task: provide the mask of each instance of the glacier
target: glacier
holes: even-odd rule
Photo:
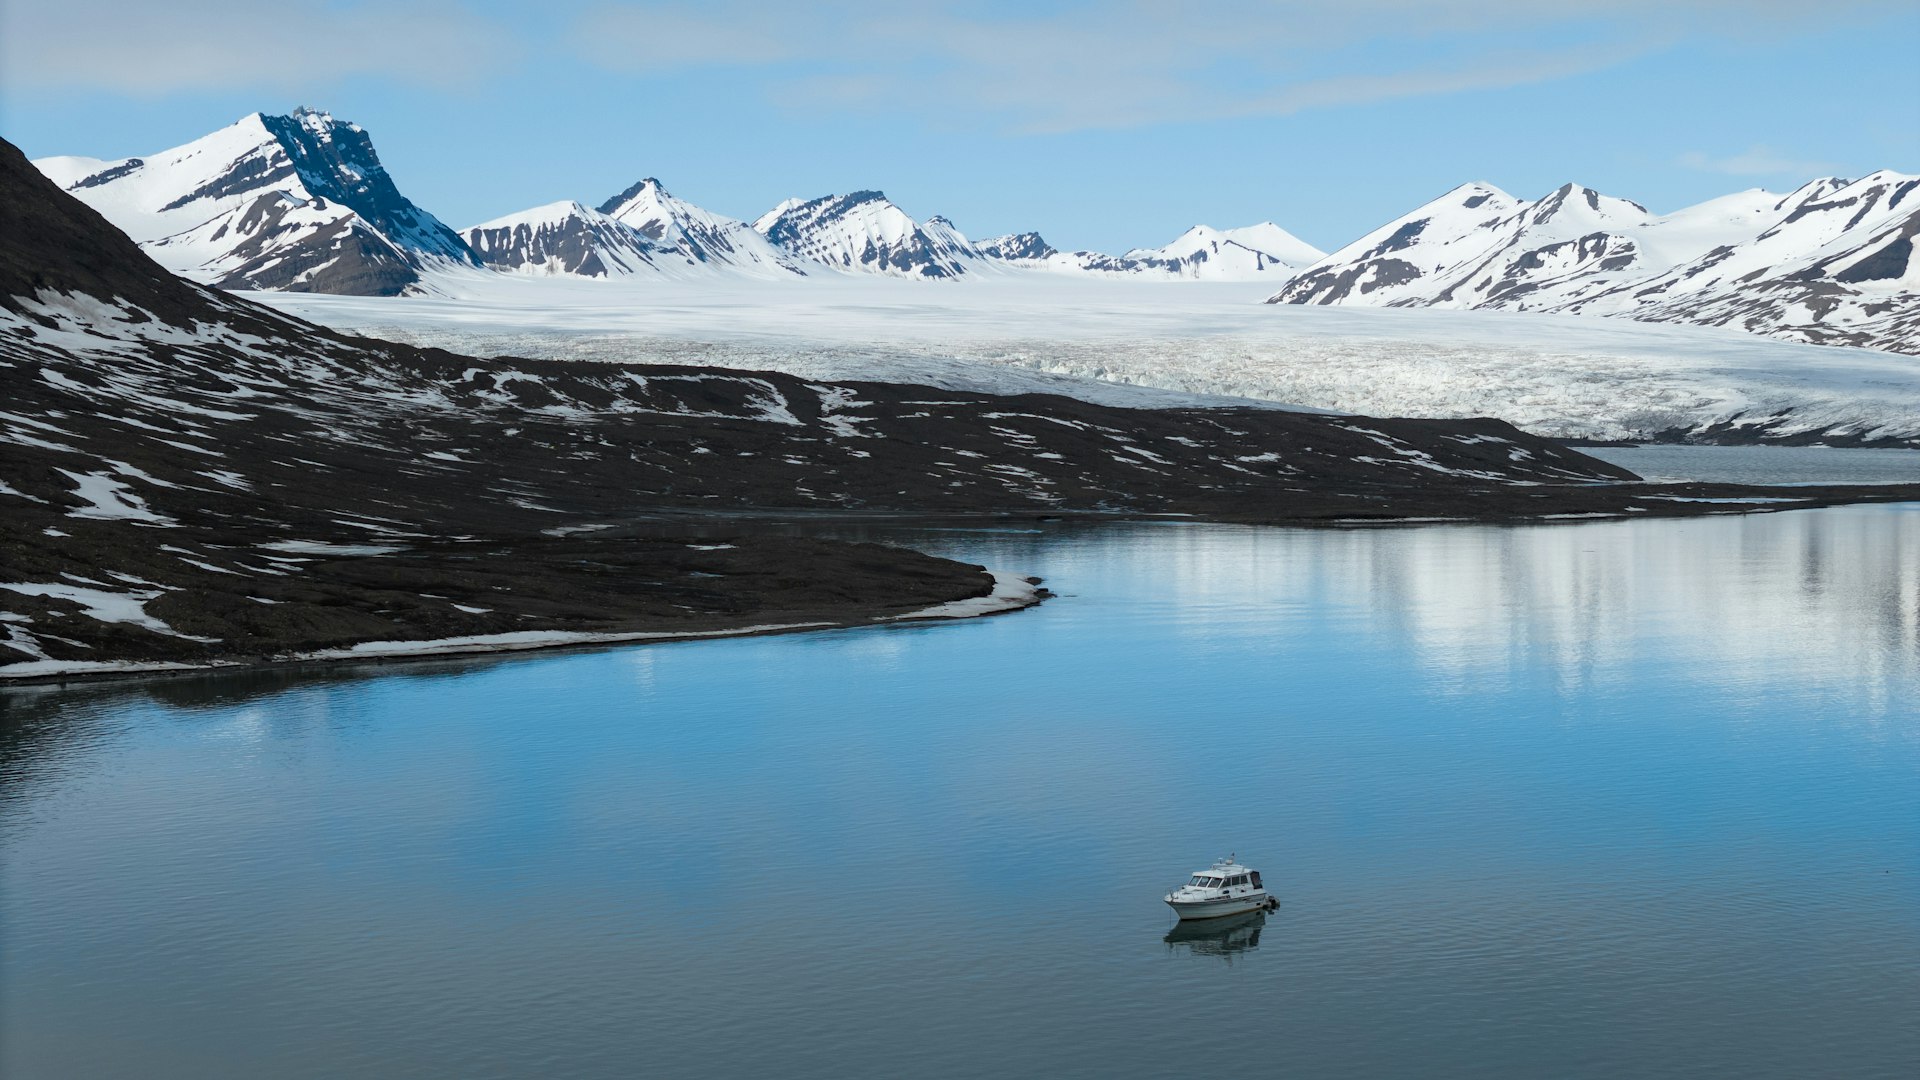
[[[1264,304],[1259,284],[1005,274],[939,282],[837,276],[788,282],[710,280],[698,283],[509,278],[477,271],[448,271],[431,278],[436,295],[387,299],[260,292],[251,299],[342,329],[468,353],[701,365],[784,372],[819,379],[901,381],[1000,393],[1051,392],[1100,403],[1133,406],[1267,403],[1279,407],[1414,417],[1497,416],[1537,434],[1576,439],[1825,442],[1843,445],[1920,445],[1920,359],[1871,349],[1794,342],[1719,328],[1531,312]]]

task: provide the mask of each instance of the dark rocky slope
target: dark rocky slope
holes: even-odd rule
[[[739,532],[700,540],[659,523],[667,516],[721,521],[745,511],[952,514],[1176,513],[1260,521],[1607,512],[1694,513],[1709,508],[1648,487],[1595,484],[1624,472],[1496,421],[1377,420],[1252,410],[1128,411],[1046,396],[1005,398],[894,384],[818,384],[787,376],[677,367],[480,359],[337,334],[167,275],[105,221],[43,179],[10,145],[0,147],[0,663],[250,660],[391,641],[534,632],[702,632],[771,624],[864,622],[988,591],[980,569],[895,549]]]

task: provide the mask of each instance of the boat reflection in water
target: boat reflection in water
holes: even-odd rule
[[[1220,956],[1230,960],[1235,954],[1255,950],[1259,945],[1261,932],[1267,918],[1267,911],[1261,910],[1232,916],[1202,921],[1184,920],[1178,922],[1164,938],[1171,951],[1189,950],[1193,955]]]

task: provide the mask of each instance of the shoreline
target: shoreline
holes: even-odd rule
[[[758,636],[976,618],[1015,612],[1038,605],[1053,595],[1036,582],[1009,571],[987,569],[992,588],[987,595],[949,601],[900,614],[873,616],[860,620],[826,620],[756,625],[695,631],[532,631],[414,641],[368,641],[345,647],[243,660],[179,661],[31,661],[0,666],[0,687],[95,682],[160,675],[229,673],[353,662],[383,663],[499,655],[541,651]]]
[[[1635,493],[1658,501],[1657,508],[1624,505],[1625,501],[1570,512],[1542,513],[1540,507],[1482,514],[1391,512],[1374,515],[1324,515],[1308,512],[1291,515],[1110,512],[1064,510],[1040,514],[993,511],[953,512],[784,510],[772,508],[744,512],[665,511],[641,520],[608,524],[605,539],[616,540],[624,529],[678,527],[694,534],[722,526],[888,525],[950,526],[962,531],[1013,523],[1190,524],[1322,529],[1369,529],[1442,525],[1491,525],[1503,527],[1774,513],[1852,505],[1920,503],[1920,484],[1825,485],[1783,488],[1770,486],[1632,481],[1587,486],[1585,492]],[[756,636],[972,618],[1009,613],[1034,606],[1054,595],[1035,582],[1006,570],[983,569],[993,583],[986,594],[938,603],[905,613],[816,619],[693,630],[574,631],[539,630],[400,641],[370,640],[328,649],[213,660],[37,660],[0,665],[0,687],[60,685],[168,675],[230,673],[358,662],[384,663],[491,656],[537,651]]]

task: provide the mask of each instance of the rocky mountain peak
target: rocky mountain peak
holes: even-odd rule
[[[402,195],[380,161],[367,132],[355,124],[338,121],[328,113],[304,107],[287,116],[258,115],[262,125],[277,140],[309,194],[346,205],[380,231],[393,237],[401,246],[470,264],[476,261],[464,243],[450,229]]]
[[[669,199],[673,198],[658,179],[653,177],[645,177],[603,202],[597,209],[602,213],[616,215],[623,209],[637,202]]]
[[[963,235],[942,217],[920,224],[878,190],[862,190],[805,200],[789,200],[761,217],[753,225],[768,241],[796,257],[839,269],[915,277],[944,278],[962,275],[979,256]]]
[[[1029,231],[992,238],[976,242],[975,247],[981,254],[991,258],[1006,260],[1033,260],[1046,259],[1058,253],[1038,232]]]

